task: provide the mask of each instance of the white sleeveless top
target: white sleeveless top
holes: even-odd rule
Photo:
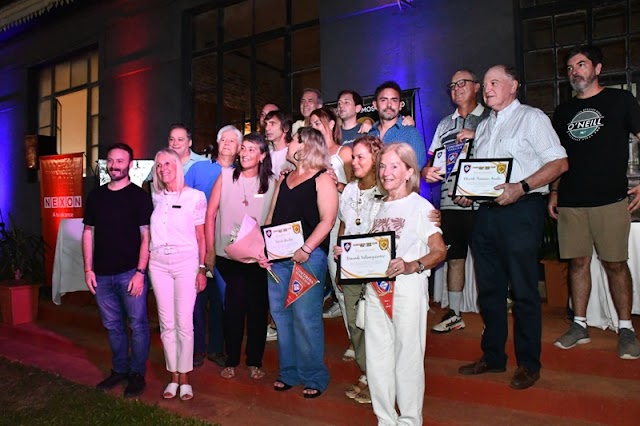
[[[344,167],[344,162],[339,155],[339,153],[343,146],[340,146],[335,154],[330,157],[330,163],[338,179],[338,182],[346,185],[348,183],[346,173]]]

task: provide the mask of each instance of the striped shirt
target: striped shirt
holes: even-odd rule
[[[474,157],[479,159],[486,158],[513,158],[513,162],[509,182],[516,183],[531,176],[549,162],[567,157],[566,152],[552,126],[550,120],[541,110],[522,104],[516,99],[509,106],[498,112],[492,111],[487,119],[480,123],[476,131],[476,135]],[[548,193],[548,184],[531,191],[532,192]]]

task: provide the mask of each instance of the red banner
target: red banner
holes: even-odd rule
[[[377,295],[381,303],[383,308],[391,320],[392,319],[393,309],[393,293],[394,281],[376,281],[371,283],[372,287]]]
[[[40,158],[40,165],[41,177],[40,181],[41,197],[41,207],[43,234],[45,245],[45,280],[47,285],[51,285],[54,257],[58,231],[61,220],[71,218],[83,218],[83,153],[46,156]]]
[[[294,263],[291,278],[289,284],[288,295],[285,304],[285,309],[289,306],[310,289],[311,287],[320,282],[317,278],[298,263]]]

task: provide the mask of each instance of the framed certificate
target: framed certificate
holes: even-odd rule
[[[359,284],[366,282],[381,280],[391,280],[386,274],[390,260],[395,258],[395,232],[382,232],[376,233],[359,235],[343,236],[338,236],[338,245],[343,249],[337,263],[339,273],[337,278],[340,285]]]
[[[276,262],[291,259],[297,249],[301,248],[304,244],[304,239],[301,221],[294,222],[278,225],[262,226],[261,228],[265,244],[265,250],[268,260]]]
[[[442,147],[435,150],[434,153],[433,161],[432,166],[435,167],[439,167],[440,169],[437,174],[444,175],[445,175],[446,169],[446,154],[445,147]]]
[[[477,159],[461,160],[459,165],[460,169],[455,184],[453,192],[453,197],[462,196],[474,200],[491,200],[502,194],[503,190],[496,190],[495,186],[509,182],[513,158],[498,158],[496,159]]]

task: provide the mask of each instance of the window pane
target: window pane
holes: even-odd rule
[[[250,1],[243,1],[243,2],[224,8],[224,41],[226,42],[250,36],[252,28],[252,9]]]
[[[192,62],[192,83],[194,90],[198,91],[205,90],[217,90],[217,55],[215,54],[208,55],[194,58]]]
[[[95,82],[98,81],[98,53],[99,52],[95,51],[91,54],[90,61],[90,78],[91,82]]]
[[[299,31],[292,34],[292,67],[293,71],[303,70],[320,66],[320,31],[319,27],[310,28]]]
[[[94,87],[90,89],[91,91],[90,104],[90,115],[97,115],[99,112],[99,89],[98,87]]]
[[[608,72],[612,70],[622,70],[626,68],[626,46],[625,39],[620,39],[597,43],[593,43],[602,48],[603,56],[606,60],[606,67],[604,68],[604,72]]]
[[[318,19],[319,15],[318,8],[319,0],[292,0],[292,23],[296,24],[316,19]]]
[[[558,82],[558,104],[563,103],[568,101],[576,95],[573,89],[568,81]]]
[[[38,117],[39,127],[42,127],[51,125],[51,100],[47,100],[41,102],[39,106],[39,115]]]
[[[524,29],[524,34],[525,50],[532,50],[552,46],[552,38],[551,17],[528,20],[524,21],[523,25]]]
[[[630,58],[630,67],[640,67],[640,36],[634,36],[630,38],[629,54]]]
[[[594,23],[593,36],[595,39],[625,34],[626,32],[626,4],[621,4],[621,5],[599,8],[595,8],[593,11],[593,19]]]
[[[55,65],[55,92],[67,89],[70,87],[70,64],[68,61],[63,63]]]
[[[525,79],[528,81],[554,78],[554,56],[552,50],[545,50],[547,51],[530,52],[525,55]]]
[[[599,78],[600,84],[605,87],[615,88],[622,89],[626,89],[626,83],[627,79],[625,74],[615,74],[613,75],[601,75]]]
[[[554,87],[553,83],[546,83],[542,84],[531,84],[526,86],[526,92],[527,104],[538,108],[547,113],[553,112],[555,108],[554,93]]]
[[[52,69],[49,67],[43,69],[39,71],[40,79],[40,97],[47,96],[51,94],[51,87]]]
[[[562,45],[582,43],[586,40],[586,12],[578,12],[569,14],[556,16],[555,20],[556,30],[556,45]]]
[[[47,126],[39,128],[38,133],[39,135],[50,136],[51,136],[51,128],[50,126]]]
[[[233,51],[224,54],[223,87],[224,98],[223,117],[223,123],[238,122],[243,122],[250,119],[251,115],[250,82],[250,61],[251,55],[250,48],[247,47]]]
[[[640,32],[640,0],[631,0],[631,4],[630,9],[631,10],[630,17],[630,26],[629,28],[630,32]]]
[[[193,19],[193,47],[194,51],[208,48],[215,47],[217,42],[218,20],[218,13],[217,8],[213,10],[196,15]]]
[[[90,144],[93,145],[98,145],[99,143],[99,117],[95,116],[91,118],[90,122],[91,130],[91,139]]]
[[[85,84],[87,83],[88,73],[88,61],[86,57],[72,61],[71,66],[71,86],[73,87]]]
[[[286,0],[261,0],[259,1],[255,1],[255,34],[286,26]]]
[[[279,104],[283,109],[287,103],[286,100],[286,79],[284,73],[284,39],[280,38],[257,46],[256,61],[256,81],[257,85],[256,89],[257,101],[255,106],[257,110],[257,114],[259,117],[260,109],[267,102]]]
[[[572,47],[566,47],[562,48],[558,48],[557,51],[556,61],[557,65],[557,76],[561,78],[568,78],[567,73],[566,63],[565,59],[566,55],[571,48]]]

